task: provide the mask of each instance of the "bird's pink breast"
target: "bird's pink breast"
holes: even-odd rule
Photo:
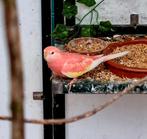
[[[59,76],[65,76],[63,75],[62,75],[61,70],[63,66],[63,64],[62,60],[57,60],[59,61],[54,61],[54,62],[50,64],[48,62],[48,67],[52,70],[54,74],[58,75]]]

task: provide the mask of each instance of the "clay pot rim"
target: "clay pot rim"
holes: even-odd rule
[[[116,63],[114,60],[110,60],[105,62],[109,69],[109,65],[110,66],[116,69],[126,71],[126,72],[128,71],[133,73],[131,74],[135,73],[133,74],[138,73],[142,73],[147,74],[147,69],[145,68],[138,68],[128,67],[121,64]],[[138,40],[133,40],[122,42],[118,42],[112,43],[107,46],[108,47],[104,49],[103,53],[106,55],[112,52],[112,49],[113,51],[116,47],[120,47],[125,45],[138,44],[147,44],[147,39],[140,39]]]
[[[75,38],[69,41],[65,46],[65,48],[71,51],[72,52],[80,53],[83,54],[87,54],[91,55],[103,53],[101,52],[108,46],[107,42],[100,38],[92,37],[78,37],[80,38]],[[98,50],[90,52],[75,50],[77,49],[72,49],[70,46],[70,45],[73,41],[82,40],[83,39],[89,39],[93,40],[100,41],[99,43],[101,43],[101,42],[105,44],[103,47],[105,47]]]

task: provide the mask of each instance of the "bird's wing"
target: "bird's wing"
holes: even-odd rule
[[[70,78],[74,78],[78,77],[82,75],[88,71],[89,71],[89,69],[92,63],[93,63],[93,59],[91,58],[81,58],[77,59],[71,59],[67,60],[67,63],[66,61],[61,71],[63,75],[64,75]]]

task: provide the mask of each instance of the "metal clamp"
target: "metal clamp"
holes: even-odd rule
[[[131,14],[130,17],[130,24],[133,26],[137,26],[139,23],[139,14]]]
[[[43,92],[33,92],[33,100],[43,100],[44,98]]]

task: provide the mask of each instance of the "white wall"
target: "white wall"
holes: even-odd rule
[[[147,135],[147,119],[146,121],[147,114],[146,107],[147,103],[145,95],[127,95],[122,99],[108,108],[96,115],[88,119],[82,120],[82,121],[67,125],[66,132],[67,130],[67,139],[131,139],[129,138],[138,139],[146,139]],[[34,101],[32,98],[32,91],[41,91],[42,89],[41,46],[41,4],[41,0],[29,0],[21,1],[23,0],[18,0],[19,12],[20,18],[19,22],[20,26],[22,42],[22,46],[23,62],[25,71],[24,76],[25,74],[25,117],[30,118],[42,118],[42,101]],[[100,10],[100,14],[101,18],[106,19],[110,19],[114,23],[129,23],[129,14],[133,12],[141,14],[141,22],[146,24],[146,20],[147,15],[146,8],[147,3],[146,0],[135,1],[133,0],[128,1],[126,0],[105,0],[105,4],[101,6]],[[2,4],[2,0],[0,0],[0,105],[0,114],[5,115],[10,115],[9,108],[10,85],[9,70],[9,64],[7,56],[6,42],[5,38],[4,29],[3,13]],[[99,104],[105,100],[111,97],[111,95],[74,95],[66,97],[66,113],[68,117],[87,111]],[[43,127],[36,125],[30,125],[26,124],[26,139],[43,139]],[[0,139],[10,139],[10,123],[6,122],[0,121]],[[86,12],[83,9],[82,12]]]
[[[146,102],[147,96],[145,95],[137,95],[133,94],[135,95],[127,95],[122,98],[118,101],[113,104],[102,111],[98,113],[92,117],[70,124],[66,126],[66,131],[67,139],[146,139],[147,137],[147,109],[146,111],[147,100]],[[69,117],[77,115],[92,109],[114,96],[112,95],[98,95],[92,94],[94,95],[77,95],[67,96],[66,103],[66,116]]]
[[[98,10],[99,14],[100,20],[109,20],[114,24],[129,24],[130,22],[130,14],[135,14],[133,13],[139,14],[139,23],[142,24],[147,24],[147,14],[146,9],[147,1],[145,0],[106,0],[102,3],[96,9]],[[85,14],[88,10],[89,12],[89,8],[87,8],[83,5],[82,4],[78,4],[79,8],[78,7],[79,12],[78,17],[81,18],[83,17],[83,13]],[[83,23],[89,23],[90,21],[90,16],[88,16],[84,19]],[[101,1],[102,0],[96,0],[97,2],[97,3]],[[96,23],[94,19],[93,23]]]
[[[19,20],[19,24],[21,32],[22,51],[23,57],[24,75],[25,83],[24,81],[25,91],[24,89],[25,97],[25,117],[30,118],[38,118],[36,119],[42,118],[42,101],[35,101],[32,99],[32,95],[33,91],[42,91],[42,70],[41,47],[41,1],[39,0],[29,0],[21,1],[23,0],[18,0],[19,14],[20,18]],[[4,31],[4,24],[2,4],[2,0],[0,0],[0,66],[0,114],[5,115],[10,115],[9,108],[10,84],[9,71],[9,67],[7,53],[5,36]],[[26,139],[42,139],[43,137],[43,126],[37,125],[31,125],[27,124],[26,127]],[[10,123],[0,121],[0,139],[10,139],[11,131],[10,126],[9,128]]]

